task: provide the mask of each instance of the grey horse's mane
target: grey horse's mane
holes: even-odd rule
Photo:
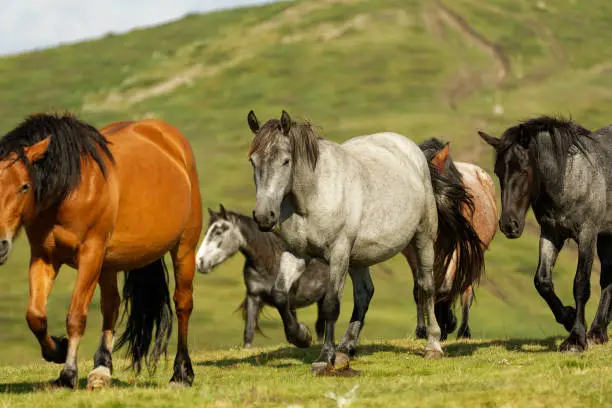
[[[288,137],[290,141],[292,150],[292,158],[295,163],[305,159],[311,169],[315,169],[319,154],[319,150],[318,141],[322,138],[315,130],[313,125],[307,121],[303,122],[298,122],[292,121],[290,130],[286,136],[283,132],[281,122],[279,119],[271,119],[265,123],[257,133],[252,142],[249,155],[258,152],[265,151],[278,141],[282,137]]]

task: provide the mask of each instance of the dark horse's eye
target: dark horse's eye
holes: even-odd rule
[[[20,193],[21,193],[25,192],[29,190],[29,185],[27,184],[23,184],[25,185],[22,185],[18,191]]]

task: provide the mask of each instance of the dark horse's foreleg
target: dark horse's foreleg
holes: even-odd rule
[[[78,256],[78,270],[71,301],[66,321],[66,325],[68,338],[68,351],[66,357],[66,361],[58,379],[54,382],[54,386],[76,388],[78,377],[77,356],[79,344],[85,330],[89,306],[99,280],[102,262],[105,251],[105,243],[102,239],[95,237],[84,242],[79,249]]]
[[[602,344],[608,341],[607,328],[610,322],[610,314],[612,311],[612,236],[608,235],[599,235],[597,241],[597,252],[600,260],[601,268],[600,278],[601,296],[599,306],[589,332],[587,338],[597,344]]]
[[[177,246],[171,251],[175,280],[175,289],[173,298],[178,322],[177,351],[175,356],[173,374],[170,383],[192,385],[194,378],[194,373],[188,349],[188,331],[189,321],[193,308],[193,281],[195,269],[195,244],[183,238]]]
[[[112,355],[113,337],[121,300],[117,286],[117,271],[103,270],[101,273],[99,283],[100,288],[101,308],[103,319],[103,324],[100,344],[94,356],[94,367],[88,376],[88,389],[102,388],[110,385],[111,375],[113,370],[112,359]]]
[[[586,334],[585,311],[586,303],[590,296],[590,279],[594,255],[594,249],[596,241],[596,235],[592,234],[582,233],[578,240],[578,247],[579,253],[577,270],[573,287],[573,293],[576,305],[576,317],[569,336],[560,346],[560,351],[583,351],[587,349]]]
[[[261,300],[258,296],[247,293],[245,301],[245,322],[244,337],[243,348],[251,348],[253,340],[255,331],[258,326],[258,322],[259,314],[262,304]]]
[[[564,326],[566,330],[571,331],[576,317],[576,310],[570,306],[564,306],[562,302],[555,293],[552,278],[552,271],[559,252],[562,249],[564,242],[563,238],[554,233],[548,233],[543,230],[540,238],[539,253],[539,260],[534,282],[536,288],[541,297],[545,300],[555,317],[556,321]]]
[[[281,256],[279,273],[276,279],[272,293],[273,301],[282,319],[285,333],[287,341],[300,348],[306,348],[310,346],[312,338],[306,325],[298,322],[296,318],[295,309],[292,308],[289,296],[290,291],[293,284],[304,272],[306,263],[303,259],[299,259],[289,252],[285,251]]]
[[[60,338],[49,336],[47,328],[47,316],[46,311],[47,301],[55,280],[59,267],[48,262],[38,257],[33,257],[30,263],[29,273],[30,289],[30,299],[27,311],[26,318],[31,331],[36,337],[40,345],[43,358],[47,361],[60,364],[65,362],[67,353],[68,341],[65,337]]]
[[[470,285],[464,292],[461,298],[462,318],[461,324],[457,334],[457,338],[471,338],[471,332],[469,326],[469,313],[473,300],[474,295],[473,291],[473,287]]]
[[[365,316],[374,293],[374,286],[371,277],[369,267],[363,267],[361,268],[351,268],[349,271],[353,284],[353,289],[354,307],[348,328],[337,350],[352,356],[355,355],[359,337],[364,325]]]

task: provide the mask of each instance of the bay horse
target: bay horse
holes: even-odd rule
[[[463,214],[469,220],[481,241],[484,252],[495,236],[497,229],[498,215],[495,188],[492,180],[488,173],[478,166],[470,163],[453,161],[448,143],[432,137],[419,145],[427,159],[437,171],[444,173],[456,183],[461,183],[471,197],[472,208],[468,205],[463,208]],[[456,329],[457,321],[452,310],[452,304],[443,299],[437,302],[435,308],[438,321],[441,327],[441,339],[443,340]],[[469,313],[474,297],[473,281],[461,296],[462,319],[457,334],[457,338],[471,338],[471,331],[469,325]],[[443,293],[456,277],[456,259],[454,255],[446,271],[434,271],[436,279],[436,291]],[[425,338],[425,317],[422,310],[418,310],[417,337]],[[418,293],[415,284],[414,296],[418,306],[417,298]]]
[[[573,121],[558,117],[540,116],[522,122],[505,130],[501,138],[491,136],[484,132],[479,132],[480,137],[495,149],[495,171],[501,185],[502,211],[499,227],[503,234],[510,239],[519,238],[523,232],[527,210],[531,207],[541,228],[539,248],[539,260],[534,279],[535,287],[552,311],[557,322],[563,325],[570,335],[559,346],[559,351],[583,351],[587,349],[587,339],[597,343],[608,342],[607,328],[611,318],[612,284],[612,192],[608,186],[612,186],[612,124],[593,132]],[[568,238],[578,243],[578,262],[573,287],[575,307],[565,306],[555,293],[552,276],[553,268],[559,252]],[[586,332],[585,307],[590,295],[590,278],[596,248],[601,264],[601,297],[598,309],[588,334]]]
[[[84,334],[90,303],[96,287],[100,286],[103,323],[100,344],[94,356],[94,367],[88,377],[88,389],[110,385],[112,367],[113,336],[121,302],[116,279],[119,271],[127,271],[123,293],[127,321],[125,330],[116,347],[126,346],[134,369],[140,372],[143,358],[148,367],[154,370],[157,361],[167,348],[173,320],[168,287],[168,274],[162,257],[169,251],[172,256],[176,285],[174,300],[178,321],[178,345],[171,382],[191,385],[194,376],[187,345],[188,323],[192,308],[192,283],[195,267],[195,251],[201,231],[201,201],[194,157],[188,142],[173,126],[158,120],[129,121],[114,123],[99,130],[69,114],[37,114],[28,117],[0,140],[0,264],[7,260],[13,242],[21,228],[25,228],[31,251],[29,272],[30,298],[26,319],[41,348],[43,358],[47,361],[65,365],[53,386],[76,388],[78,380],[77,353],[80,340]],[[67,338],[48,334],[46,304],[55,279],[62,264],[78,269],[66,321]]]
[[[323,300],[322,314],[325,321],[325,340],[320,355],[313,364],[314,371],[334,370],[336,351],[334,331],[340,308],[340,301],[347,273],[352,277],[355,296],[354,311],[339,350],[354,347],[361,329],[373,289],[369,273],[369,266],[382,262],[411,247],[416,255],[417,282],[424,296],[418,296],[429,317],[425,357],[438,358],[444,355],[440,344],[440,329],[434,314],[435,286],[433,272],[434,265],[447,265],[458,246],[457,275],[472,274],[471,262],[482,261],[482,250],[477,234],[462,213],[462,205],[467,198],[467,194],[456,194],[464,187],[452,184],[444,174],[433,171],[419,147],[410,139],[395,133],[381,133],[353,138],[342,144],[333,143],[320,137],[310,124],[294,122],[285,110],[279,119],[270,119],[262,127],[252,110],[247,117],[250,129],[254,134],[249,154],[253,169],[256,192],[256,205],[252,216],[262,230],[269,230],[279,223],[279,231],[289,248],[300,257],[296,260],[284,260],[273,291],[276,303],[281,305],[288,340],[293,343],[308,341],[308,330],[292,316],[289,298],[290,287],[305,270],[305,259],[320,258],[330,265],[330,283]],[[469,280],[461,278],[450,289],[448,296],[452,299],[467,289],[461,284]],[[443,226],[449,239],[435,239],[439,226]]]
[[[246,294],[244,301],[240,304],[245,320],[243,343],[244,348],[251,348],[255,331],[260,331],[258,323],[260,313],[264,305],[276,307],[272,291],[281,263],[281,257],[287,246],[276,231],[262,232],[251,217],[232,211],[227,211],[221,204],[220,211],[216,212],[209,208],[209,224],[203,241],[197,253],[196,260],[197,271],[207,273],[240,251],[245,258],[243,272]],[[316,259],[312,259],[307,263],[305,271],[293,286],[290,299],[293,315],[296,308],[303,308],[316,303],[318,308],[318,316],[315,326],[318,341],[322,340],[324,333],[324,321],[321,316],[322,300],[329,281],[329,266]]]

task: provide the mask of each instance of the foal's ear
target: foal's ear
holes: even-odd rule
[[[491,136],[484,132],[480,131],[478,131],[478,133],[483,140],[494,148],[496,149],[499,147],[500,143],[500,139],[497,138],[493,136]]]
[[[445,168],[446,162],[449,156],[449,143],[446,143],[444,147],[439,151],[436,154],[432,159],[431,162],[437,169],[439,172],[443,173]]]
[[[50,143],[50,138],[49,136],[44,139],[30,146],[24,148],[24,152],[27,159],[31,164],[43,158],[47,151]]]
[[[292,122],[290,117],[288,113],[284,110],[283,109],[282,113],[280,121],[281,121],[281,126],[282,130],[285,135],[288,135],[289,131],[290,131]]]
[[[247,118],[249,127],[250,128],[252,132],[256,134],[259,130],[260,129],[260,125],[258,120],[253,110],[252,109],[249,113]]]
[[[227,215],[226,210],[222,204],[220,202],[220,213],[219,213],[223,219],[227,219]]]

